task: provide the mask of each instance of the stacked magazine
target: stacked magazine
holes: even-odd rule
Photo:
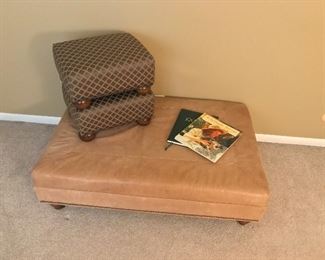
[[[190,148],[190,149],[211,161],[214,162],[218,161],[221,157],[239,137],[241,133],[240,131],[221,121],[216,116],[212,116],[205,113],[202,113],[185,109],[181,109],[174,125],[167,140],[168,144],[175,144]]]

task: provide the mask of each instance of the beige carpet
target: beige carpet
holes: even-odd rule
[[[268,211],[261,222],[242,226],[232,221],[227,221],[168,215],[161,215],[108,209],[68,207],[60,211],[55,210],[47,205],[38,203],[33,191],[30,174],[32,169],[54,128],[50,126],[24,123],[0,122],[0,259],[167,259],[308,259],[325,259],[325,149],[313,147],[269,144],[260,143],[259,146],[272,193]]]

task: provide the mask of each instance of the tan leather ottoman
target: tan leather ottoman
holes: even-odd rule
[[[245,105],[241,103],[221,101],[165,97],[156,99],[155,112],[150,125],[146,127],[134,126],[125,131],[119,132],[117,128],[100,133],[106,137],[99,137],[89,144],[80,141],[66,114],[61,121],[41,158],[35,167],[32,174],[35,191],[39,200],[53,204],[67,204],[115,208],[226,218],[247,221],[260,220],[266,210],[269,193],[267,181],[260,161],[254,132],[248,111]],[[181,107],[216,115],[226,122],[242,131],[242,136],[237,142],[216,164],[212,163],[186,148],[174,145],[165,152],[166,139]]]

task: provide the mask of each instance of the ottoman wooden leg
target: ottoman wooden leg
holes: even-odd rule
[[[96,134],[97,133],[91,133],[83,134],[79,133],[79,137],[82,141],[87,142],[89,142],[93,140],[94,138],[95,140]]]
[[[238,224],[243,225],[245,225],[251,222],[247,221],[238,221],[237,220]]]
[[[151,120],[151,117],[149,118],[142,119],[137,121],[138,124],[142,126],[145,126],[149,124]]]
[[[52,204],[50,204],[54,209],[59,210],[65,207],[64,205]]]
[[[76,102],[74,104],[77,109],[82,110],[86,109],[90,107],[92,102],[91,103],[91,99],[81,99],[83,100],[79,100]]]
[[[140,95],[144,95],[152,93],[151,88],[147,86],[141,86],[143,87],[139,87],[137,90],[138,94]]]

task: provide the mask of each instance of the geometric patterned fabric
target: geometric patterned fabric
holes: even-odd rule
[[[87,98],[93,99],[139,88],[145,86],[152,86],[154,82],[155,66],[154,58],[148,51],[135,37],[128,33],[121,32],[119,33],[113,33],[101,36],[92,37],[53,44],[53,51],[54,59],[62,84],[63,89],[69,101],[68,103],[73,103],[79,100]]]
[[[55,62],[62,84],[62,88],[64,99],[73,122],[81,135],[96,133],[101,130],[135,121],[147,119],[152,117],[154,106],[154,94],[148,94],[144,96],[138,95],[136,89],[143,87],[151,87],[154,81],[155,67],[154,58],[140,42],[129,33],[112,33],[106,35],[86,38],[58,43],[53,44],[53,53]],[[90,107],[81,111],[75,107],[74,103],[83,99],[91,99],[92,102]]]
[[[94,100],[90,108],[80,111],[75,106],[71,105],[68,108],[69,113],[75,126],[81,135],[84,135],[88,133],[96,133],[101,130],[108,128],[126,124],[127,123],[149,118],[153,115],[154,107],[154,94],[148,94],[144,96],[138,95],[136,91],[130,91],[100,98]]]

